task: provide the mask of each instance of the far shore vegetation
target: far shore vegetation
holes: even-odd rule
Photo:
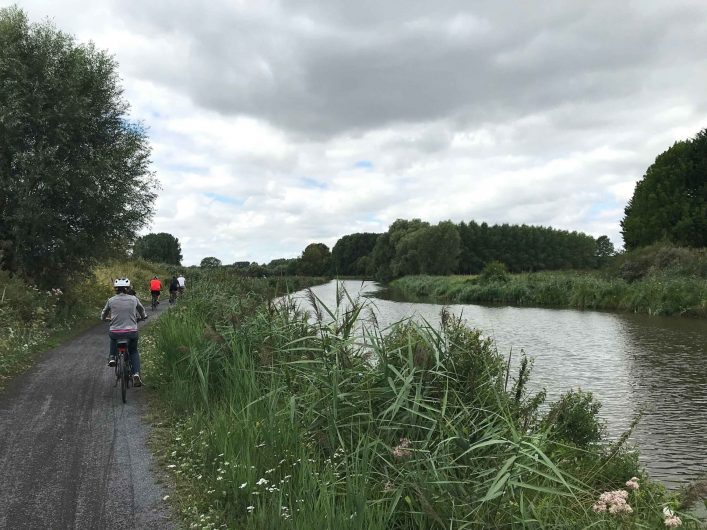
[[[689,317],[707,317],[707,250],[682,248],[666,244],[655,244],[616,258],[613,264],[600,271],[552,271],[510,274],[502,262],[490,262],[478,276],[408,276],[391,281],[391,295],[403,297],[408,300],[429,301],[441,303],[479,303],[626,311],[654,315],[677,315]]]

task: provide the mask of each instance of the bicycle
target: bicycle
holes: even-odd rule
[[[169,302],[171,305],[175,303],[177,298],[177,291],[170,291]]]
[[[127,388],[133,385],[132,368],[128,347],[129,339],[121,338],[116,340],[117,351],[115,371],[116,377],[116,381],[114,387],[119,385],[120,383],[122,402],[126,404],[127,398]],[[138,319],[138,322],[147,318],[143,319]]]
[[[157,294],[153,293],[152,294],[151,307],[152,311],[155,311],[159,303],[158,296]]]

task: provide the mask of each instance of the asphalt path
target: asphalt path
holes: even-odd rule
[[[107,368],[108,326],[105,322],[85,332],[71,341],[44,354],[32,369],[16,377],[0,395],[0,529],[171,529],[180,527],[163,498],[167,493],[163,484],[158,483],[153,457],[146,445],[149,427],[144,418],[147,409],[146,388],[128,388],[127,404],[122,403],[119,387],[114,387],[114,370]],[[146,308],[152,319],[168,305],[164,301],[154,313]],[[144,374],[144,380],[149,386],[149,374]]]

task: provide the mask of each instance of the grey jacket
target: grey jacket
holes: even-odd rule
[[[105,319],[110,314],[111,316],[110,331],[137,331],[137,313],[142,318],[146,317],[145,309],[136,297],[125,293],[121,293],[109,298],[101,314],[101,320]]]

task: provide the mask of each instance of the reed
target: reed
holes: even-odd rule
[[[180,486],[177,503],[188,524],[195,528],[501,528],[505,527],[592,528],[654,527],[662,523],[662,505],[670,501],[662,488],[643,477],[631,452],[596,442],[577,445],[557,436],[551,420],[537,412],[544,396],[528,394],[529,363],[524,363],[523,373],[508,376],[506,363],[490,341],[448,314],[439,328],[408,321],[381,330],[362,302],[340,289],[336,307],[328,307],[310,293],[309,315],[288,299],[270,302],[266,280],[238,283],[229,279],[227,292],[221,279],[202,275],[178,307],[157,321],[143,343],[145,368],[155,373],[160,400],[167,408],[172,442],[161,454]],[[629,494],[634,514],[617,516],[592,511],[592,505],[604,489],[621,487],[633,474],[641,477],[641,489]],[[572,400],[581,407],[587,399]],[[593,418],[592,408],[581,410]]]
[[[658,272],[631,282],[593,272],[570,271],[513,274],[508,281],[479,282],[476,277],[463,278],[451,276],[409,276],[392,281],[391,286],[394,293],[407,299],[440,301],[450,303],[499,303],[522,306],[541,306],[592,309],[616,310],[657,315],[676,315],[707,317],[707,279],[699,276],[677,276],[667,272]]]

